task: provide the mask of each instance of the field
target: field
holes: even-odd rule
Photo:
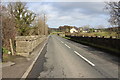
[[[83,36],[81,35],[88,36],[101,36],[102,37],[103,36],[109,38],[110,36],[115,37],[117,36],[116,32],[98,32],[86,33],[81,32],[77,34],[80,36]]]

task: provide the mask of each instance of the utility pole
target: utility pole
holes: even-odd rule
[[[45,34],[45,12],[44,14],[44,36]]]
[[[2,30],[2,16],[0,16],[0,62],[2,62],[2,41],[3,37]],[[1,0],[0,1],[0,5],[3,5],[2,4]],[[1,6],[0,11],[2,11],[2,6]],[[2,78],[0,74],[0,80]],[[0,65],[1,65],[1,64],[0,63]],[[0,69],[0,71],[1,71],[1,70]]]

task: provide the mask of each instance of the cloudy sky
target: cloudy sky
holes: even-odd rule
[[[103,2],[29,2],[27,5],[29,9],[35,12],[36,13],[41,15],[42,13],[46,13],[47,19],[47,25],[48,23],[49,27],[56,28],[62,25],[68,25],[80,27],[86,25],[90,25],[92,27],[96,27],[98,25],[105,25],[103,26],[107,27],[111,25],[106,21],[109,19],[109,15],[104,8],[105,8],[105,3]]]

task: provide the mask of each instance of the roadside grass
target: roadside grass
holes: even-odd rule
[[[16,62],[14,61],[18,58],[24,58],[24,57],[19,55],[15,55],[5,54],[3,52],[2,59],[3,64],[5,62],[11,61],[12,62]]]
[[[82,33],[78,33],[79,36],[83,36],[81,35],[88,36],[98,36],[111,37],[109,36],[116,37],[117,36],[116,32],[98,32],[86,33],[80,32]]]
[[[71,38],[67,37],[63,37],[63,38],[74,41],[78,43],[79,43],[93,47],[107,52],[114,53],[112,52],[117,53],[112,55],[119,55],[120,51],[120,50],[108,47],[103,47],[105,46],[98,45],[84,41],[76,40],[72,40]]]
[[[14,57],[9,54],[3,54],[2,57],[2,62],[14,61]]]
[[[66,39],[70,39],[72,38],[66,37],[62,37]]]

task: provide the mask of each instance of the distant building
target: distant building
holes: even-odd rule
[[[59,29],[61,32],[65,32],[69,33],[72,28],[73,28],[77,29],[75,28],[77,27],[73,26],[63,25],[65,26],[60,26]]]
[[[88,33],[89,32],[89,28],[81,27],[79,27],[78,31],[81,32]]]
[[[88,31],[81,31],[84,33],[88,33]]]
[[[70,30],[70,34],[71,33],[79,32],[74,28],[71,28]]]
[[[83,30],[82,26],[81,28],[80,26],[78,29],[78,32],[82,32]]]

